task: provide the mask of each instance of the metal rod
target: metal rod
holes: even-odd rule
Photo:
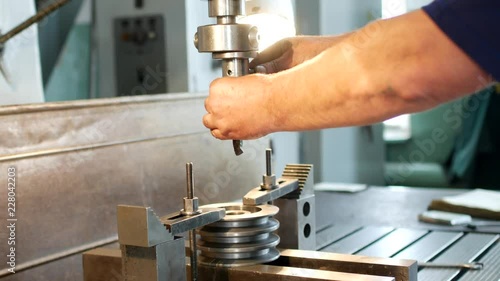
[[[0,37],[0,45],[5,43],[13,37],[30,27],[32,25],[42,20],[47,16],[60,8],[72,0],[61,0],[49,5],[35,14],[35,15],[29,18],[8,32]]]
[[[189,232],[190,252],[191,276],[191,280],[193,281],[197,281],[198,277],[198,268],[197,263],[198,265],[197,257],[197,253],[196,234],[196,230],[192,230],[190,231]]]
[[[189,231],[190,256],[191,270],[191,281],[197,281],[198,277],[197,258],[196,230],[194,229]],[[194,199],[194,185],[193,168],[193,164],[194,163],[190,162],[186,164],[187,191],[187,199]],[[197,210],[196,208],[192,211],[196,212]]]
[[[266,175],[268,176],[272,176],[272,151],[271,149],[267,149],[266,152]]]
[[[187,198],[189,199],[193,199],[194,197],[194,187],[193,168],[193,164],[194,163],[190,162],[186,164],[186,169],[187,187]]]
[[[452,268],[461,269],[480,270],[484,267],[483,263],[476,262],[468,263],[459,263],[455,264],[451,263],[444,263],[424,262],[419,262],[418,265],[419,267],[432,268]]]

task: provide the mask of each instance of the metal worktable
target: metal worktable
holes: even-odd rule
[[[416,215],[426,210],[431,200],[465,192],[465,190],[392,187],[371,187],[366,190],[358,193],[316,192],[317,208],[317,247],[320,251],[382,257],[408,258],[418,260],[422,262],[431,261],[443,263],[463,263],[475,261],[483,262],[485,266],[483,270],[477,271],[462,271],[454,269],[440,269],[426,268],[419,271],[419,281],[464,280],[500,280],[500,243],[498,243],[500,227],[484,227],[474,231],[460,226],[453,227],[433,225],[419,222]]]

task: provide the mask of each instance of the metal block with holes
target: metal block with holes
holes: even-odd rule
[[[315,213],[314,203],[315,199],[314,195],[309,195],[298,199],[278,199],[273,203],[281,210],[275,217],[281,224],[277,234],[281,237],[280,248],[307,250],[316,250]]]
[[[278,234],[281,237],[280,248],[307,250],[316,250],[316,226],[315,203],[315,197],[313,191],[313,165],[287,165],[283,173],[283,179],[297,179],[299,182],[299,188],[293,192],[274,201],[274,204],[281,210],[275,217],[281,224]]]

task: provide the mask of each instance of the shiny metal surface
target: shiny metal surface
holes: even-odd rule
[[[286,195],[298,189],[299,183],[297,179],[284,179],[282,178],[278,180],[278,187],[274,189],[268,190],[264,189],[260,186],[253,189],[243,196],[243,205],[254,206],[264,204],[268,202],[273,201]]]
[[[314,173],[313,169],[313,165],[303,164],[288,164],[283,171],[282,178],[299,179],[299,189],[295,192],[288,195],[287,198],[299,198],[301,194],[314,194],[314,179],[313,177]]]
[[[185,281],[186,277],[184,247],[184,238],[175,238],[174,240],[168,241],[148,248],[125,245],[121,245],[122,257],[122,281],[136,281],[140,280],[149,281]]]
[[[191,216],[202,212],[198,209],[198,199],[194,195],[194,186],[193,163],[191,162],[186,164],[186,176],[187,196],[184,200],[184,209],[180,212],[184,215]],[[197,252],[196,233],[196,229],[189,230],[189,252],[191,267],[191,280],[194,281],[198,280],[197,261]]]
[[[187,198],[189,199],[193,199],[194,197],[194,181],[193,168],[193,164],[194,163],[190,162],[186,164],[186,180],[187,194]]]
[[[216,24],[214,25],[202,26],[198,27],[197,34],[197,47],[200,52],[208,52],[212,53],[223,52],[237,52],[258,51],[258,31],[256,27],[248,24],[222,24],[220,25]]]
[[[241,15],[245,15],[245,0],[209,0],[209,17],[217,17],[217,24],[198,27],[197,32],[194,38],[194,43],[199,52],[211,52],[214,59],[223,59],[222,74],[224,76],[237,77],[249,74],[249,59],[254,58],[257,54],[259,43],[259,36],[257,27],[245,24],[237,24],[236,17]],[[242,146],[243,144],[241,140],[233,140],[233,147],[234,153],[238,156],[243,154]]]
[[[315,195],[303,195],[298,199],[279,199],[274,201],[275,205],[280,208],[280,212],[275,217],[282,224],[276,233],[282,238],[279,248],[307,250],[316,250],[316,224]]]
[[[178,212],[171,214],[160,219],[150,207],[146,207],[119,205],[117,209],[118,240],[121,245],[128,245],[140,247],[151,247],[174,239],[175,236],[204,225],[218,221],[225,216],[225,210],[220,208],[203,208],[201,213],[190,216],[185,216]]]
[[[174,239],[175,234],[167,230],[159,218],[150,207],[129,206],[123,205],[119,205],[117,208],[117,214],[118,238],[120,245],[128,245],[140,247],[151,247]]]
[[[225,281],[253,281],[257,280],[262,281],[303,281],[307,280],[324,281],[395,281],[394,277],[367,275],[332,271],[324,270],[292,267],[264,265],[252,265],[254,266],[249,266],[225,269],[214,267],[204,267],[200,268],[202,276],[206,277],[201,280],[206,281],[210,280]]]
[[[222,61],[223,76],[228,77],[236,77],[243,76],[248,74],[249,64],[248,60],[241,59],[235,58],[237,59],[226,59]]]
[[[189,232],[189,254],[191,262],[191,280],[196,281],[198,278],[196,236],[195,228],[215,222],[224,217],[226,210],[219,208],[205,208],[198,210],[197,203],[190,206],[186,205],[187,200],[195,200],[194,191],[193,163],[186,163],[187,196],[184,201],[185,209],[160,219],[151,208],[120,205],[117,210],[118,222],[118,237],[122,253],[122,272],[124,281],[146,280],[151,281],[164,281],[171,280],[182,281],[186,280],[184,238],[179,235],[187,231]]]
[[[215,223],[205,226],[198,231],[200,238],[198,244],[201,254],[199,259],[201,264],[213,266],[233,267],[238,266],[243,266],[268,262],[274,260],[279,256],[279,252],[274,248],[279,244],[280,238],[276,235],[272,233],[279,228],[279,222],[270,218],[280,211],[277,207],[271,205],[247,206],[236,203],[222,203],[209,205],[200,208],[222,208],[226,210],[226,216],[221,220]]]
[[[194,196],[194,184],[193,167],[193,163],[191,162],[186,164],[186,181],[187,193],[187,197],[183,198],[184,204],[184,209],[180,210],[182,215],[190,216],[201,213],[199,209],[199,202],[198,198]]]
[[[268,139],[246,142],[247,153],[241,157],[235,158],[232,149],[212,137],[200,121],[205,111],[203,105],[206,94],[179,93],[165,95],[132,97],[0,107],[0,169],[5,171],[12,166],[17,167],[18,197],[22,199],[22,205],[17,209],[19,218],[16,253],[20,255],[18,266],[27,270],[5,278],[9,281],[28,280],[82,280],[81,261],[78,253],[100,245],[109,239],[116,239],[117,229],[115,207],[119,204],[152,206],[158,214],[166,214],[183,208],[178,194],[184,194],[186,185],[184,166],[178,164],[190,161],[204,164],[197,166],[198,196],[201,204],[240,199],[250,186],[259,184],[263,160],[256,155],[270,145]],[[0,253],[7,253],[7,244],[0,243]],[[0,270],[6,269],[5,258],[0,257]],[[7,173],[0,173],[0,181],[7,182]],[[7,198],[6,189],[0,189],[0,198]],[[0,220],[6,220],[6,213],[0,213]],[[69,254],[74,256],[62,259]]]
[[[193,230],[198,227],[215,222],[224,217],[226,210],[218,208],[205,208],[198,213],[196,209],[192,215],[183,215],[181,211],[161,219],[148,207],[137,207],[120,205],[117,210],[118,222],[118,235],[122,253],[123,266],[122,271],[124,281],[146,280],[151,281],[164,281],[171,280],[182,281],[186,280],[184,238],[176,236],[189,230],[190,234],[190,254],[192,265],[191,280],[197,280],[196,234]],[[188,163],[186,167],[189,193],[188,197],[194,197],[192,167],[192,163]]]
[[[309,251],[286,249],[288,250],[281,250],[281,255],[279,259],[272,263],[277,265],[304,268],[317,269],[342,272],[354,273],[362,275],[389,276],[394,277],[396,281],[417,281],[417,271],[418,269],[416,260],[408,260],[372,257],[349,255],[330,253],[326,253],[314,251]]]
[[[199,265],[199,281],[243,281],[248,280],[253,281],[257,280],[286,281],[292,280],[297,281],[314,280],[359,281],[416,281],[416,261],[374,258],[359,256],[343,255],[308,251],[292,250],[283,250],[280,258],[274,261],[269,265],[251,265],[239,267],[231,267]],[[121,280],[121,264],[120,250],[108,250],[104,252],[100,250],[93,250],[84,254],[84,260],[85,272],[95,272],[94,279],[87,279],[83,281],[110,280]],[[187,264],[188,279],[191,265]]]
[[[246,14],[245,9],[245,0],[209,0],[209,17],[218,17],[233,16],[244,15]]]
[[[285,168],[282,175],[282,180],[294,180],[298,181],[298,188],[274,201],[274,204],[279,207],[281,211],[275,217],[283,223],[277,234],[284,237],[280,247],[285,247],[290,249],[311,250],[316,250],[316,205],[313,187],[314,170],[312,165],[296,164],[288,164]]]
[[[266,172],[263,176],[262,185],[261,183],[261,188],[267,190],[272,190],[278,188],[276,184],[276,177],[272,172],[272,150],[267,148],[266,153]]]
[[[258,205],[281,198],[295,199],[299,199],[302,194],[310,195],[314,194],[313,174],[313,169],[312,165],[294,164],[287,164],[283,172],[283,176],[278,181],[278,187],[274,189],[267,189],[263,187],[267,184],[265,183],[261,184],[261,186],[253,189],[243,197],[243,204],[248,205]],[[269,180],[265,174],[264,178],[264,182]]]

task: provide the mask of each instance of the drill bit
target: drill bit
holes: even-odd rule
[[[236,156],[238,156],[242,154],[243,154],[242,145],[242,141],[240,140],[233,140],[233,148]]]

